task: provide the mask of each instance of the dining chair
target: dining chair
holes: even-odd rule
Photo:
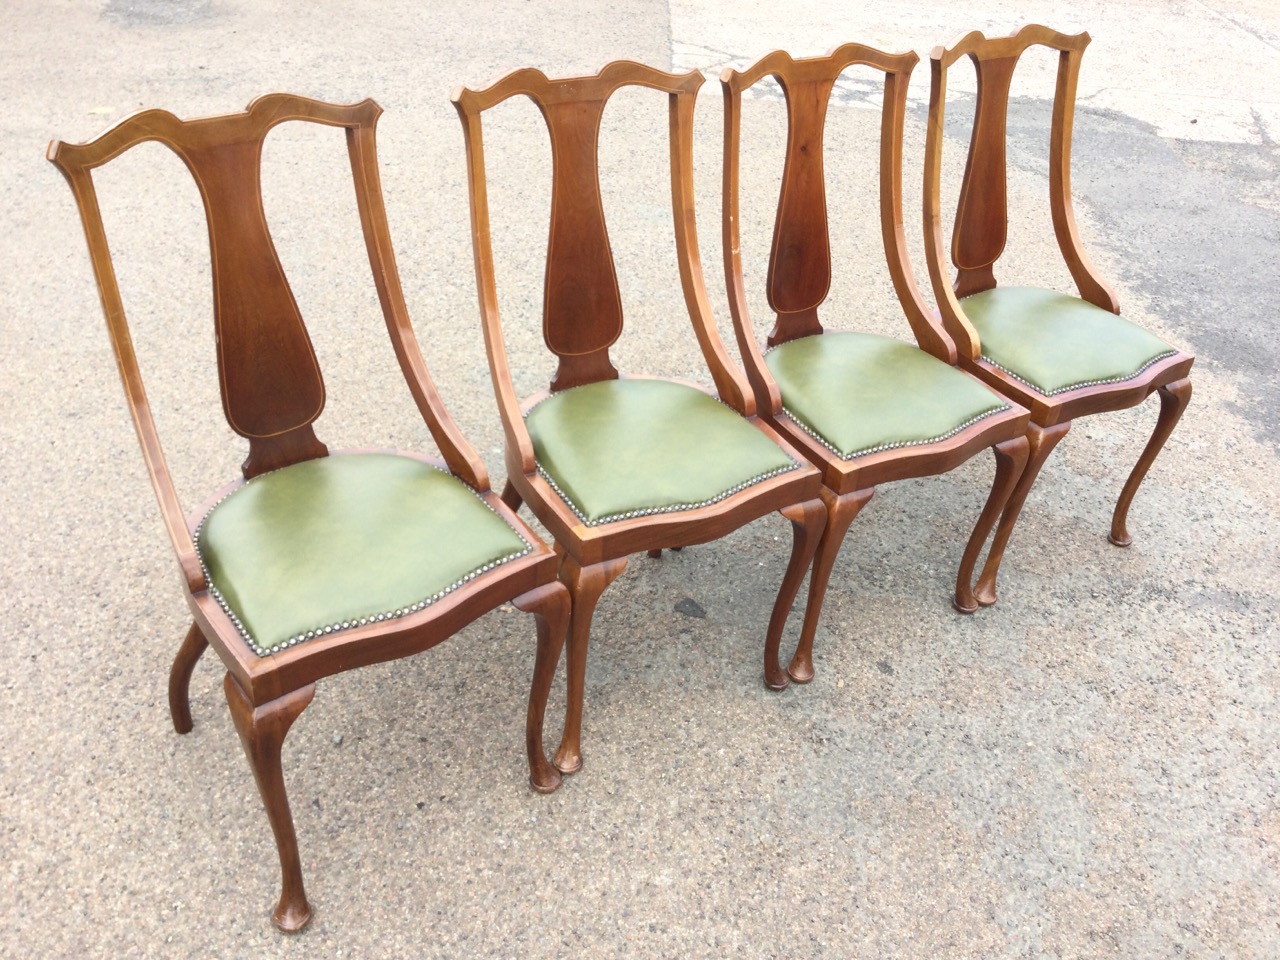
[[[728,68],[720,75],[724,98],[723,241],[725,276],[736,338],[760,411],[822,471],[827,520],[810,579],[808,606],[820,608],[839,549],[851,524],[881,483],[948,472],[983,450],[992,449],[997,464],[993,484],[961,558],[953,601],[956,609],[969,614],[980,605],[971,588],[976,563],[1026,461],[1028,412],[956,367],[956,346],[925,303],[915,281],[905,243],[902,209],[903,130],[909,77],[919,58],[913,53],[891,54],[850,42],[821,57],[798,59],[776,50],[742,70]],[[915,341],[825,326],[835,311],[826,306],[833,273],[823,137],[833,89],[840,76],[853,66],[870,67],[884,76],[879,129],[878,215],[883,252],[892,284]],[[751,318],[741,248],[741,143],[745,93],[771,76],[784,93],[788,133],[764,289],[775,322],[762,350]],[[788,672],[798,683],[812,680],[816,618],[807,617]],[[837,322],[856,325],[863,319],[856,308]],[[992,551],[989,567],[998,568],[1002,547]]]
[[[624,571],[629,554],[710,542],[776,510],[793,523],[793,549],[768,624],[764,652],[765,682],[774,689],[785,687],[788,680],[778,661],[779,638],[825,521],[818,472],[756,413],[754,399],[729,358],[712,319],[702,275],[694,218],[692,126],[695,96],[704,78],[696,71],[676,75],[628,61],[616,61],[592,76],[549,79],[537,69],[516,70],[480,91],[460,87],[452,97],[465,133],[475,266],[488,362],[504,428],[508,483],[503,497],[513,507],[526,502],[550,533],[562,558],[560,575],[573,597],[567,657],[567,716],[555,764],[566,774],[580,768],[585,669],[592,618],[603,589]],[[713,392],[675,379],[620,374],[609,353],[623,331],[623,311],[615,262],[605,221],[598,168],[600,118],[613,93],[626,86],[650,88],[668,96],[672,211],[681,287],[693,331],[715,387]],[[542,316],[543,339],[557,366],[549,389],[520,404],[512,376],[498,307],[481,114],[518,94],[533,100],[545,121],[551,144],[550,232],[547,245]]]
[[[1065,35],[1040,25],[1028,25],[1008,37],[988,38],[976,31],[931,52],[931,83],[925,158],[925,244],[931,283],[944,326],[956,343],[961,366],[1031,411],[1029,460],[998,525],[991,554],[1007,543],[1013,523],[1045,461],[1078,417],[1137,406],[1155,391],[1161,398],[1156,427],[1123,487],[1112,517],[1109,541],[1122,548],[1132,543],[1126,522],[1135,493],[1190,402],[1192,357],[1121,316],[1116,294],[1099,275],[1082,246],[1073,211],[1070,181],[1071,147],[1078,76],[1089,34]],[[1049,146],[1049,201],[1056,242],[1080,296],[1037,287],[997,285],[995,266],[1005,248],[1008,230],[1007,123],[1011,80],[1022,54],[1036,45],[1058,52]],[[968,156],[950,236],[950,266],[946,258],[946,225],[941,214],[941,176],[948,71],[963,56],[973,62],[978,84]],[[976,589],[981,603],[995,598],[997,570],[988,563]]]
[[[375,150],[375,126],[382,109],[372,100],[341,106],[281,93],[254,99],[245,112],[185,121],[164,110],[146,110],[130,116],[87,144],[51,143],[47,156],[65,176],[75,196],[130,413],[180,571],[193,622],[171,668],[168,695],[174,727],[181,734],[193,729],[188,692],[193,669],[207,646],[223,661],[226,699],[275,836],[283,882],[273,921],[284,932],[300,930],[312,917],[280,761],[283,740],[324,677],[425,651],[508,601],[537,620],[537,650],[527,716],[526,741],[532,785],[541,792],[555,789],[561,779],[542,749],[543,714],[568,624],[568,594],[556,578],[557,558],[490,489],[485,467],[441,403],[411,328],[388,231]],[[242,474],[190,513],[181,505],[148,403],[95,190],[94,170],[147,140],[176,152],[195,180],[205,211],[210,246],[218,379],[226,422],[248,444]],[[344,128],[363,236],[387,328],[399,366],[442,459],[404,451],[364,449],[330,452],[312,428],[325,405],[325,390],[315,352],[268,227],[261,189],[261,157],[267,133],[288,120]]]

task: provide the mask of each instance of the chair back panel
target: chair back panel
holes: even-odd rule
[[[768,302],[783,325],[785,319],[800,323],[805,332],[786,330],[785,339],[820,331],[815,310],[826,299],[832,278],[823,159],[825,119],[831,91],[840,67],[833,63],[832,68],[811,79],[794,76],[795,70],[777,74],[788,105],[788,139],[766,285]]]
[[[703,79],[694,71],[676,76],[631,61],[616,61],[594,76],[550,79],[537,69],[516,70],[480,91],[460,87],[453,100],[468,132],[473,198],[482,220],[474,224],[482,253],[479,264],[483,304],[493,283],[480,123],[482,112],[518,94],[533,100],[547,125],[552,151],[552,184],[543,309],[543,337],[547,346],[560,360],[550,388],[554,391],[619,376],[607,353],[622,333],[624,321],[617,275],[604,214],[598,167],[599,130],[605,105],[616,90],[631,84],[667,92],[672,99],[673,138],[689,110],[677,108],[677,102],[691,101]]]
[[[324,386],[313,346],[274,245],[264,214],[260,177],[262,146],[267,133],[282,121],[294,119],[347,127],[349,138],[359,130],[372,131],[380,110],[373,101],[343,107],[277,93],[256,99],[244,113],[185,121],[164,110],[149,110],[128,117],[98,138],[85,144],[53,143],[49,155],[71,182],[85,225],[95,272],[107,312],[118,355],[128,330],[92,181],[92,171],[142,142],[161,142],[181,158],[194,178],[204,204],[210,244],[217,357],[221,397],[227,422],[236,433],[250,440],[250,455],[243,469],[248,476],[327,452],[309,426],[318,418],[325,404]]]
[[[902,212],[901,157],[907,86],[918,57],[913,53],[893,54],[851,42],[822,57],[795,59],[777,50],[741,71],[729,69],[721,74],[726,103],[725,218],[726,275],[735,325],[750,370],[757,352],[750,341],[744,292],[740,288],[738,221],[739,145],[743,93],[766,76],[775,78],[785,94],[788,119],[788,140],[768,268],[766,294],[777,321],[766,342],[771,346],[824,331],[817,312],[829,293],[832,273],[824,164],[824,132],[830,98],[841,73],[853,66],[868,66],[884,74],[884,94],[881,112],[879,171],[879,217],[885,257],[898,298],[921,348],[949,362],[955,350],[925,305],[914,277],[906,248]],[[762,368],[754,371],[763,391],[769,382]]]
[[[598,135],[606,99],[538,101],[551,138],[553,173],[550,228],[545,273],[543,328],[546,345],[564,362],[568,359],[570,370],[561,370],[567,379],[577,381],[588,371],[589,359],[574,364],[574,358],[588,358],[608,366],[607,351],[623,332],[621,297],[603,210],[598,171]]]
[[[1007,238],[1006,122],[1009,89],[1020,52],[1011,56],[989,57],[972,56],[977,76],[977,92],[974,120],[965,175],[962,183],[952,239],[952,257],[958,271],[957,296],[994,287],[993,265],[1004,250]]]
[[[1039,25],[1027,25],[1011,36],[990,38],[973,31],[950,46],[937,48],[933,54],[937,105],[931,104],[931,127],[942,122],[944,82],[940,74],[961,57],[968,57],[975,69],[977,89],[973,126],[951,239],[951,259],[957,271],[953,289],[959,298],[996,287],[994,268],[1007,243],[1008,214],[1007,197],[1007,118],[1011,81],[1020,58],[1032,46],[1044,46],[1059,53],[1059,68],[1054,100],[1054,116],[1050,148],[1050,192],[1057,229],[1068,232],[1070,131],[1076,84],[1082,52],[1089,42],[1088,33],[1069,36]],[[1079,256],[1074,243],[1067,237],[1064,252],[1069,262]],[[1084,273],[1076,265],[1071,263],[1073,274]]]

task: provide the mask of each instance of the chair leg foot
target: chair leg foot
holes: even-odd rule
[[[281,766],[281,750],[285,737],[293,723],[315,696],[315,684],[310,684],[267,703],[255,707],[229,672],[224,679],[224,687],[231,715],[254,775],[276,842],[281,867],[282,891],[272,918],[282,932],[297,932],[307,925],[313,915],[305,893],[295,829],[287,797]]]
[[[533,614],[537,625],[537,653],[526,718],[526,741],[531,787],[539,793],[551,793],[561,785],[561,773],[548,761],[543,744],[543,729],[546,705],[569,625],[570,609],[569,593],[561,582],[543,586],[518,597],[512,602],[516,608]]]
[[[791,522],[793,530],[793,549],[771,615],[767,630],[764,651],[764,681],[767,688],[781,691],[789,685],[791,678],[781,665],[779,655],[781,636],[803,578],[814,557],[827,519],[827,510],[822,500],[816,499],[786,507],[779,512]]]
[[[1034,423],[1030,425],[1026,438],[1029,446],[1026,464],[1004,508],[988,555],[974,592],[977,602],[986,607],[997,602],[996,582],[1001,560],[1028,494],[1048,456],[1070,429],[1071,420],[1048,427],[1042,427]]]
[[[1179,421],[1191,398],[1192,386],[1188,378],[1183,378],[1159,389],[1161,407],[1154,430],[1125,484],[1116,505],[1108,538],[1111,543],[1120,547],[1128,547],[1132,541],[1127,529],[1127,518],[1129,509],[1138,489],[1150,468]]]
[[[976,596],[972,585],[975,566],[990,533],[1004,510],[1017,483],[1025,468],[1029,454],[1029,443],[1025,435],[996,445],[992,448],[996,461],[996,469],[990,494],[966,546],[957,575],[956,589],[952,602],[954,609],[963,614],[972,614],[982,603],[982,598]],[[993,588],[1001,557],[993,553],[988,556]],[[992,603],[994,599],[994,589],[988,598]]]
[[[168,693],[171,716],[174,727],[178,734],[188,734],[194,726],[190,710],[189,687],[194,668],[208,645],[208,641],[194,622],[189,629],[176,655],[170,672]]]
[[[852,522],[874,494],[874,488],[868,488],[841,495],[834,494],[824,488],[820,493],[827,510],[826,522],[816,550],[811,573],[807,603],[799,640],[786,672],[792,681],[802,684],[810,682],[814,675],[812,649],[830,576],[841,546]]]
[[[567,692],[566,715],[561,743],[555,755],[554,765],[562,774],[574,774],[582,768],[582,759],[580,746],[586,666],[591,623],[598,600],[608,585],[624,571],[627,564],[625,557],[583,567],[570,555],[562,557],[560,576],[571,597],[567,660]]]

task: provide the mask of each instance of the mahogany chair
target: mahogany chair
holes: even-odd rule
[[[211,645],[226,666],[225,694],[274,832],[282,871],[282,890],[273,920],[282,931],[299,931],[311,918],[281,766],[281,743],[325,676],[422,652],[506,601],[534,615],[537,625],[537,655],[527,717],[527,755],[534,789],[552,791],[561,779],[542,751],[542,719],[568,622],[568,591],[556,580],[557,558],[490,489],[485,468],[441,403],[411,329],[388,232],[375,152],[375,124],[382,110],[373,100],[342,106],[276,93],[253,100],[246,112],[185,122],[160,109],[136,113],[86,144],[51,143],[47,157],[62,170],[76,197],[126,396],[194,620],[173,664],[168,695],[176,731],[190,732],[189,679],[205,647]],[[226,422],[249,443],[242,475],[193,512],[184,513],[162,451],[130,335],[94,187],[93,170],[145,140],[163,143],[182,159],[196,181],[206,212],[212,261],[218,373]],[[344,128],[365,243],[391,342],[405,379],[443,460],[397,451],[359,450],[331,454],[312,429],[326,398],[316,356],[266,224],[260,186],[260,161],[265,135],[290,119]]]
[[[945,473],[989,447],[997,465],[992,489],[966,546],[957,578],[954,606],[965,613],[978,609],[971,585],[977,559],[1018,478],[1027,457],[1027,411],[956,368],[956,347],[921,299],[905,246],[902,211],[901,164],[903,124],[909,75],[918,59],[914,53],[892,55],[858,44],[847,44],[822,57],[796,60],[777,50],[744,70],[726,69],[721,76],[725,105],[723,241],[726,280],[736,336],[759,410],[822,471],[827,519],[810,580],[809,607],[820,606],[837,555],[849,527],[881,482]],[[879,208],[883,247],[894,289],[918,345],[867,333],[828,330],[819,319],[832,277],[824,166],[824,127],[833,86],[842,72],[857,64],[883,71],[885,84],[880,129]],[[749,314],[740,245],[740,148],[743,93],[770,75],[786,95],[788,138],[766,283],[767,301],[777,318],[762,353]],[[813,679],[812,648],[817,618],[808,617],[788,672],[799,683]],[[993,550],[990,566],[997,567],[1001,556]]]
[[[1109,540],[1119,547],[1131,544],[1126,518],[1135,493],[1192,397],[1189,373],[1195,359],[1121,317],[1115,293],[1098,275],[1082,247],[1073,215],[1070,181],[1070,157],[1076,89],[1082,54],[1090,39],[1086,32],[1071,37],[1042,26],[1029,25],[1010,36],[990,39],[975,31],[931,53],[931,89],[925,159],[925,242],[931,281],[943,324],[958,346],[960,365],[1031,411],[1029,460],[997,528],[992,555],[1005,546],[1018,513],[1043,464],[1077,417],[1135,406],[1157,391],[1162,405],[1155,429],[1123,488],[1113,514]],[[1049,150],[1049,199],[1057,244],[1079,292],[1079,298],[1042,288],[997,285],[993,269],[1005,247],[1007,232],[1006,128],[1010,82],[1021,55],[1035,44],[1059,51]],[[954,280],[946,263],[940,191],[947,70],[966,55],[973,62],[978,82],[974,121],[951,239]],[[994,601],[997,569],[988,564],[979,578],[978,601]]]
[[[459,88],[453,97],[466,137],[476,275],[490,369],[504,427],[508,484],[503,498],[514,507],[525,501],[552,535],[562,559],[560,575],[573,598],[567,658],[568,700],[564,735],[554,763],[565,773],[581,768],[580,735],[588,641],[593,613],[604,588],[624,571],[629,554],[708,542],[771,512],[780,511],[793,525],[794,545],[767,630],[764,657],[765,683],[780,690],[788,680],[778,661],[779,638],[825,519],[818,473],[757,414],[749,388],[741,382],[712,321],[701,271],[694,220],[692,125],[695,95],[704,78],[695,70],[677,76],[629,61],[609,63],[596,76],[550,79],[535,69],[516,70],[481,91]],[[668,95],[672,204],[682,289],[693,328],[716,388],[715,395],[676,380],[620,375],[608,353],[624,329],[620,293],[604,217],[597,166],[599,123],[609,96],[627,84],[655,89]],[[531,98],[546,120],[552,147],[551,229],[547,252],[543,312],[543,340],[559,363],[549,389],[520,405],[510,372],[497,303],[488,207],[481,114],[516,94]]]

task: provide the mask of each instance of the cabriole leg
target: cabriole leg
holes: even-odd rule
[[[1024,436],[995,445],[992,449],[996,460],[996,469],[991,492],[966,546],[958,572],[953,607],[959,612],[969,614],[977,610],[980,602],[973,590],[973,575],[978,558],[990,532],[1003,511],[1028,460],[1029,446],[1028,439]],[[983,571],[990,570],[991,582],[994,583],[1003,554],[1003,543],[998,554],[994,544]]]
[[[223,683],[232,718],[253,771],[275,838],[281,866],[282,882],[281,894],[273,915],[274,922],[281,931],[290,933],[300,931],[311,920],[312,910],[305,893],[294,824],[287,797],[281,766],[281,750],[284,739],[293,723],[311,701],[315,692],[315,684],[310,684],[255,708],[229,672]]]
[[[801,583],[818,547],[826,521],[827,510],[821,499],[815,499],[787,507],[778,512],[791,522],[793,529],[793,550],[772,611],[767,630],[764,651],[764,665],[765,683],[769,689],[783,690],[791,680],[778,659],[781,636]]]
[[[186,734],[192,730],[193,723],[190,711],[189,686],[195,666],[208,645],[208,641],[194,622],[189,629],[173,661],[169,681],[169,703],[173,725],[177,733]]]
[[[583,567],[571,556],[564,555],[559,576],[568,589],[571,599],[571,607],[567,659],[567,697],[565,722],[561,743],[555,757],[554,764],[562,773],[573,774],[582,768],[580,742],[588,646],[592,619],[597,602],[608,585],[624,571],[627,561],[625,557]]]
[[[1115,546],[1128,547],[1132,541],[1127,529],[1127,515],[1133,499],[1141,483],[1181,417],[1191,399],[1192,387],[1189,379],[1184,378],[1159,389],[1161,407],[1156,426],[1139,459],[1127,480],[1116,505],[1108,538]]]
[[[1027,496],[1045,461],[1070,428],[1071,420],[1048,427],[1042,427],[1034,423],[1030,425],[1026,438],[1029,444],[1028,457],[1024,468],[1004,509],[991,548],[974,592],[977,602],[985,607],[996,603],[996,580],[1001,559]]]
[[[818,544],[811,574],[807,604],[799,641],[786,672],[797,683],[808,683],[813,679],[812,649],[823,603],[834,563],[851,523],[874,495],[874,488],[868,488],[837,496],[825,488],[820,492],[827,511],[825,526]]]
[[[561,774],[547,759],[543,744],[543,728],[546,705],[568,628],[570,612],[569,593],[563,584],[559,582],[543,586],[520,596],[513,601],[514,607],[534,615],[537,626],[537,653],[526,718],[526,740],[531,786],[540,793],[551,793],[561,784]]]

